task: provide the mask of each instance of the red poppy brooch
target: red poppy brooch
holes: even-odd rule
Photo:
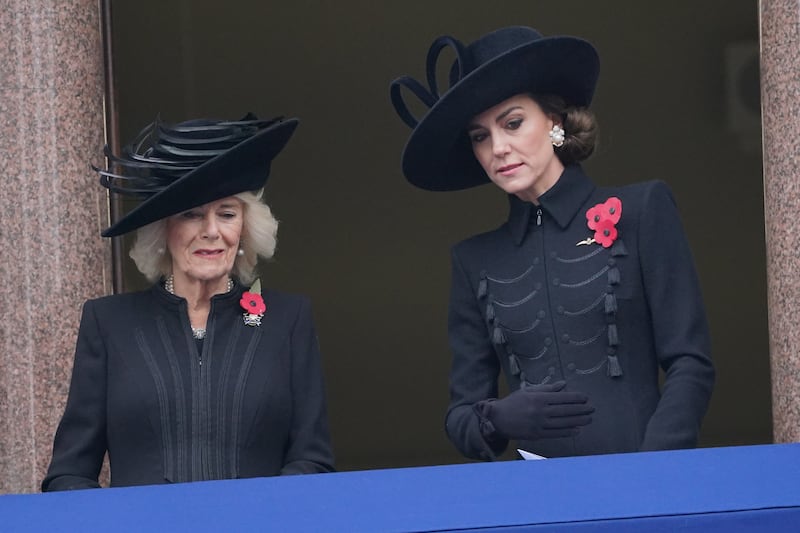
[[[243,315],[244,324],[250,326],[261,326],[261,319],[266,311],[266,306],[261,295],[261,287],[260,280],[258,278],[251,286],[248,291],[244,292],[240,300],[240,305],[245,311]]]
[[[587,224],[590,230],[594,230],[594,236],[579,242],[575,245],[586,245],[597,243],[601,245],[605,248],[609,248],[618,237],[618,232],[616,228],[616,224],[620,219],[622,211],[622,203],[620,199],[616,197],[610,197],[604,203],[598,204],[586,211]]]

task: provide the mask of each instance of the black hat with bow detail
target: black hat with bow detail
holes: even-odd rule
[[[417,80],[404,76],[393,81],[390,88],[391,99],[396,111],[403,121],[413,129],[402,156],[402,170],[409,182],[425,190],[442,191],[465,189],[488,182],[488,177],[474,156],[466,130],[469,121],[479,113],[515,95],[523,93],[554,94],[561,96],[568,104],[583,107],[590,105],[599,73],[599,57],[594,47],[588,41],[568,36],[545,37],[532,28],[517,26],[503,28],[483,36],[468,46],[449,36],[441,36],[432,43],[427,56],[427,89]],[[456,59],[450,71],[450,87],[443,95],[439,94],[436,79],[436,68],[440,52],[447,46],[454,48]],[[430,109],[419,121],[409,111],[401,93],[402,86],[408,89]]]
[[[146,127],[133,142],[123,148],[122,154],[117,158],[106,145],[105,152],[111,165],[120,168],[119,173],[93,167],[100,175],[100,184],[113,192],[145,199],[144,201],[103,232],[101,236],[110,237],[121,235],[156,221],[219,199],[263,187],[269,175],[271,161],[285,146],[298,124],[298,119],[259,120],[251,113],[238,121],[192,120],[172,125],[164,124],[157,120]]]

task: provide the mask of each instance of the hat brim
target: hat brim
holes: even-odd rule
[[[271,161],[285,146],[299,123],[298,119],[287,119],[268,127],[222,154],[206,162],[147,199],[102,232],[102,237],[112,237],[124,234],[156,221],[214,201],[247,191],[257,190],[264,186],[269,175]]]
[[[435,103],[413,131],[403,151],[402,170],[409,182],[420,188],[433,191],[447,191],[465,189],[489,182],[488,177],[473,155],[471,144],[465,130],[470,120],[478,114],[517,94],[525,93],[554,94],[560,95],[571,105],[588,106],[591,102],[599,73],[599,58],[595,49],[589,42],[575,37],[556,36],[542,38],[512,49],[480,66],[463,78]]]

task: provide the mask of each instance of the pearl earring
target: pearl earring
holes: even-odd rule
[[[237,254],[240,258],[241,257],[245,255],[245,251],[241,248],[239,248],[237,252]]]
[[[549,131],[549,135],[552,145],[556,147],[560,147],[564,144],[565,136],[565,131],[559,124],[555,124],[551,130]]]

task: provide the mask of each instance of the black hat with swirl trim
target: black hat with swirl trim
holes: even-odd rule
[[[102,232],[102,236],[111,237],[124,234],[153,222],[225,197],[262,188],[269,175],[271,162],[287,143],[299,122],[295,119],[282,119],[260,120],[251,113],[240,120],[232,121],[199,119],[168,125],[157,120],[150,124],[129,144],[124,147],[120,156],[115,156],[107,145],[104,151],[112,167],[120,169],[116,172],[92,167],[99,173],[101,185],[116,193],[145,199],[139,205]]]
[[[467,46],[450,36],[438,37],[431,46],[427,58],[427,79],[429,88],[409,76],[400,77],[391,83],[390,96],[396,111],[403,121],[413,129],[402,155],[402,170],[409,182],[423,189],[435,191],[445,191],[465,189],[489,182],[488,177],[474,156],[466,130],[469,121],[483,111],[515,95],[524,93],[560,95],[570,105],[585,107],[591,103],[599,73],[599,57],[594,47],[584,39],[568,36],[544,36],[530,27],[516,26],[500,29],[483,36]],[[440,52],[448,45],[455,50],[456,58],[450,70],[450,88],[440,96],[437,86],[436,69]],[[419,121],[409,111],[401,92],[403,87],[411,91],[429,109]]]

